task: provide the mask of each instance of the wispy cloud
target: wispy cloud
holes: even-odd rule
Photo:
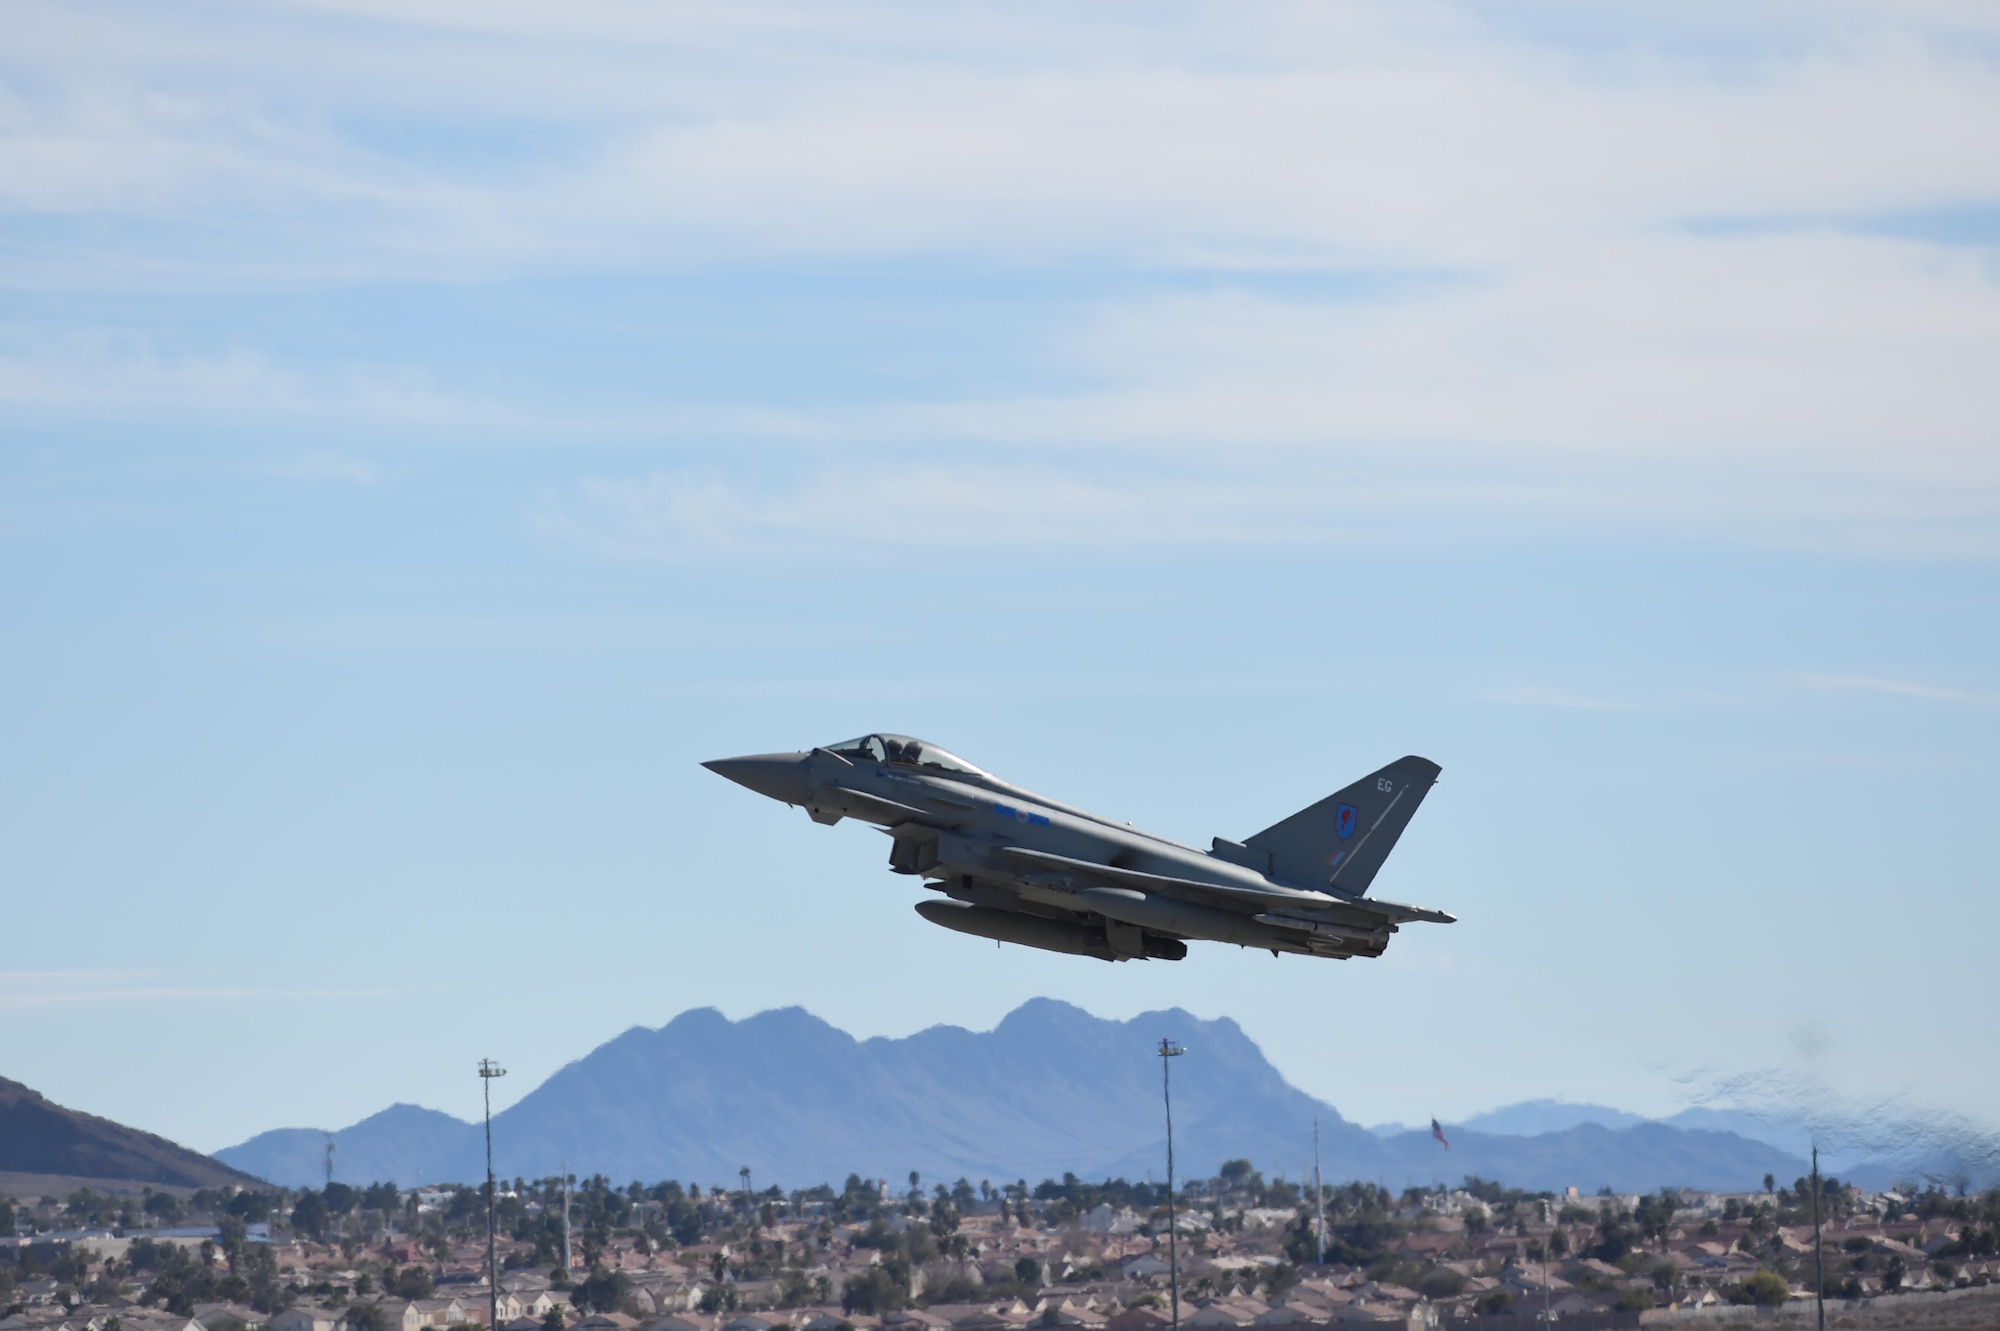
[[[388,998],[403,992],[393,988],[340,988],[188,985],[175,983],[160,972],[103,970],[0,971],[0,1011],[85,1006],[113,1007],[166,1002],[227,1002],[316,1001]]]
[[[526,409],[436,388],[426,370],[408,365],[359,364],[309,367],[287,363],[247,346],[219,352],[163,350],[147,338],[111,330],[16,325],[0,328],[0,411],[16,415],[53,412],[89,418],[187,414],[261,421],[276,418],[383,421],[448,428],[547,428],[549,422]],[[321,479],[338,454],[322,451],[294,456],[292,468],[319,466]],[[340,464],[352,471],[351,457]]]
[[[1525,24],[1497,31],[1474,6],[1390,4],[1248,11],[1013,5],[1003,15],[870,0],[820,5],[746,2],[737,6],[593,4],[217,6],[169,18],[102,4],[28,4],[11,51],[22,70],[0,116],[0,205],[21,213],[134,217],[167,228],[124,244],[259,273],[454,275],[506,266],[813,255],[1100,251],[1481,266],[1565,251],[1581,237],[1727,213],[1838,213],[1993,193],[2000,177],[1978,134],[2000,108],[2000,76],[1964,51],[1962,22],[1929,12],[1831,4],[1775,22],[1716,9],[1649,44],[1643,19],[1631,54],[1599,49],[1588,62]],[[206,249],[185,234],[188,219],[211,219],[236,244]],[[11,264],[17,280],[69,263],[44,249]]]
[[[1294,502],[1274,511],[1263,503],[1271,492],[1253,480],[1234,476],[1172,477],[1155,472],[1118,478],[1085,466],[1019,464],[1007,467],[963,462],[828,468],[778,487],[755,485],[712,471],[654,473],[643,477],[587,479],[572,496],[547,496],[533,516],[545,531],[618,558],[692,560],[794,550],[801,542],[831,541],[845,548],[886,550],[930,546],[1006,548],[1273,542],[1340,538],[1337,526],[1316,523]]]
[[[992,544],[1324,541],[1372,530],[1635,529],[1795,548],[1930,557],[1999,556],[2000,286],[1987,248],[1882,233],[1879,218],[2000,200],[2000,166],[1982,131],[2000,118],[2000,68],[1966,52],[1978,16],[1946,7],[1835,3],[1749,18],[1724,9],[1625,19],[1628,42],[1582,50],[1556,30],[1445,2],[1219,11],[1023,4],[997,13],[867,0],[657,7],[622,2],[216,4],[190,15],[30,0],[0,74],[0,280],[44,291],[251,289],[935,259],[1031,273],[1115,262],[1172,292],[1074,297],[1031,334],[1048,372],[1003,395],[947,386],[808,408],[628,395],[619,409],[587,410],[554,379],[493,393],[450,385],[421,365],[302,365],[252,345],[190,351],[90,328],[34,328],[0,339],[0,413],[198,412],[594,439],[811,444],[763,475],[746,459],[594,478],[537,510],[543,528],[620,557],[672,557],[814,535],[847,547],[924,543],[939,521],[840,521],[820,505],[946,509],[965,539]],[[1367,295],[1322,296],[1240,280],[1269,272],[1385,278]],[[1007,450],[1003,460],[910,456],[912,448],[979,443]]]
[[[1642,705],[1546,688],[1524,687],[1484,692],[1478,695],[1482,700],[1510,705],[1589,711],[1629,711],[1640,710]]]
[[[638,476],[599,475],[540,497],[529,516],[544,533],[614,559],[686,561],[793,553],[807,545],[826,557],[922,547],[985,548],[1024,554],[1051,548],[1331,545],[1392,541],[1430,549],[1503,537],[1694,536],[1749,545],[1864,552],[1895,557],[2000,556],[2000,508],[1925,507],[1920,493],[1889,499],[1889,482],[1878,482],[1871,521],[1847,520],[1866,500],[1859,483],[1803,495],[1772,477],[1718,463],[1695,475],[1657,460],[1591,458],[1418,443],[1384,446],[1349,440],[1277,449],[1178,446],[1135,453],[1130,446],[1071,444],[1042,439],[998,450],[962,445],[913,449],[908,441],[860,446],[825,444],[790,454],[760,442],[738,465],[654,470]]]
[[[1471,462],[1451,476],[1437,473],[1430,455],[1369,469],[1354,466],[1356,450],[1217,456],[1202,450],[1159,454],[1142,463],[1128,449],[1039,443],[1000,452],[969,445],[917,449],[904,442],[848,457],[838,449],[814,449],[776,468],[662,470],[635,477],[597,477],[581,481],[572,492],[545,494],[530,516],[544,532],[614,558],[679,561],[795,553],[802,548],[851,553],[945,547],[1026,552],[1063,548],[1330,545],[1428,536],[1443,541],[1530,514],[1548,518],[1570,509],[1562,481],[1546,491]]]
[[[327,482],[372,485],[381,479],[380,467],[370,460],[339,452],[323,451],[309,451],[264,464],[259,470],[268,475],[305,482]]]
[[[751,630],[736,622],[625,614],[480,614],[407,612],[283,619],[260,626],[253,635],[258,643],[290,649],[355,654],[470,654],[513,653],[563,656],[672,649],[698,635],[707,643],[760,631],[781,637],[777,630]]]
[[[1794,677],[1796,684],[1807,688],[1839,692],[1874,694],[1936,702],[1983,707],[1993,706],[2000,702],[2000,695],[1939,686],[1922,682],[1865,676],[1807,674]]]

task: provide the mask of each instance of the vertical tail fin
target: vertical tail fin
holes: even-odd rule
[[[1376,874],[1441,771],[1441,766],[1414,754],[1401,759],[1247,839],[1244,845],[1270,853],[1272,877],[1352,897],[1365,895]]]

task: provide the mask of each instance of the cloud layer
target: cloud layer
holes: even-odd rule
[[[356,283],[473,283],[545,276],[942,261],[1005,272],[1138,274],[1115,295],[1079,288],[1028,335],[1048,382],[997,394],[962,385],[779,412],[763,401],[658,399],[605,414],[531,380],[501,403],[417,364],[291,366],[243,338],[203,349],[59,314],[15,329],[0,368],[0,409],[285,414],[647,438],[668,456],[543,503],[542,525],[627,553],[819,536],[828,505],[948,507],[982,541],[1325,539],[1356,493],[1399,521],[1477,510],[1500,524],[1624,521],[1725,539],[1875,553],[1991,557],[2000,509],[2000,285],[2000,161],[1985,144],[2000,111],[1994,24],[1975,7],[1865,5],[1635,11],[1615,30],[1559,5],[1500,29],[1474,6],[1059,6],[517,3],[210,5],[172,19],[128,5],[30,5],[0,80],[0,283],[39,293],[277,292]],[[673,456],[688,439],[802,445],[782,475]],[[976,445],[1022,451],[997,468]]]

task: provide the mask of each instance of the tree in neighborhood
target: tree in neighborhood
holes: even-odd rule
[[[1463,1292],[1468,1281],[1465,1276],[1448,1267],[1440,1265],[1424,1276],[1418,1287],[1418,1292],[1435,1301],[1452,1298]]]
[[[874,1266],[846,1280],[842,1295],[842,1308],[845,1313],[861,1313],[876,1316],[899,1310],[908,1303],[907,1286],[901,1286],[883,1266]]]
[[[346,1312],[347,1331],[390,1331],[386,1314],[378,1302],[355,1302]]]
[[[1775,1272],[1767,1268],[1758,1271],[1741,1283],[1730,1295],[1730,1302],[1741,1304],[1753,1304],[1760,1307],[1772,1308],[1781,1306],[1790,1299],[1790,1289],[1784,1278]]]
[[[588,1277],[577,1286],[571,1300],[577,1307],[590,1311],[609,1313],[619,1311],[629,1291],[628,1283],[623,1274],[609,1271],[601,1266],[593,1266]]]
[[[323,1240],[329,1219],[328,1210],[324,1199],[318,1191],[309,1191],[304,1194],[291,1213],[291,1222],[297,1232],[315,1240]]]
[[[220,1245],[228,1270],[232,1273],[239,1272],[247,1239],[247,1225],[240,1217],[224,1214],[218,1221]]]
[[[252,1309],[269,1315],[282,1311],[288,1306],[290,1297],[281,1280],[276,1255],[269,1243],[248,1244],[244,1260],[244,1275]]]
[[[1659,1194],[1641,1197],[1635,1217],[1641,1232],[1664,1247],[1673,1226],[1673,1217],[1680,1205],[1679,1199],[1665,1188]]]

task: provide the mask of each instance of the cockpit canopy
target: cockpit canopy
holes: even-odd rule
[[[891,734],[871,734],[863,737],[825,746],[829,751],[854,761],[885,763],[986,776],[981,769],[934,745],[911,737]]]

